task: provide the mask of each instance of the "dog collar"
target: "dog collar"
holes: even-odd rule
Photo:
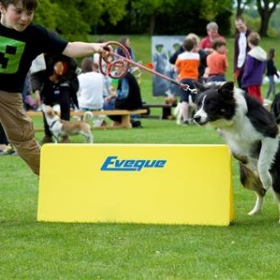
[[[50,126],[51,129],[58,120],[55,120],[55,122],[54,120]]]

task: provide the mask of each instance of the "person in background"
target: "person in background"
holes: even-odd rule
[[[185,39],[183,46],[185,51],[178,55],[175,65],[176,73],[177,71],[177,79],[180,83],[188,85],[192,89],[194,88],[193,81],[197,81],[199,76],[198,67],[199,67],[200,59],[199,55],[196,50],[194,40],[192,39]],[[181,96],[180,100],[181,104],[180,109],[180,114],[183,118],[183,124],[188,126],[189,122],[189,103],[194,102],[195,96],[190,90],[186,90],[178,87]]]
[[[207,54],[209,54],[213,52],[213,48],[212,45],[214,41],[218,39],[226,42],[226,39],[218,33],[218,26],[216,22],[209,22],[206,27],[207,32],[207,36],[202,39],[200,44],[200,48],[207,52]]]
[[[123,77],[118,80],[117,88],[114,95],[113,93],[105,99],[104,106],[104,110],[113,109],[136,110],[142,108],[142,102],[141,91],[138,83],[135,77],[131,72],[127,71],[127,72]],[[118,115],[113,115],[108,117],[115,122],[112,125],[117,126],[121,124],[122,116]],[[125,64],[116,66],[116,70],[118,74],[123,72]],[[111,103],[113,99],[113,108],[107,106],[107,103]],[[132,127],[141,126],[137,121],[137,125],[132,122]]]
[[[244,71],[242,77],[242,84],[246,90],[248,94],[256,98],[263,104],[263,99],[261,93],[261,88],[263,77],[266,67],[266,61],[267,55],[265,51],[259,46],[260,39],[260,35],[256,32],[251,32],[248,37],[248,42],[250,49],[247,55],[244,66]]]
[[[135,61],[135,55],[133,49],[131,47],[131,43],[129,37],[122,37],[119,42],[121,44],[126,48],[130,56],[131,60]],[[125,54],[121,48],[117,48],[116,51],[116,53],[124,57],[125,57]]]
[[[200,38],[194,33],[190,33],[184,38],[187,39],[192,39],[194,42],[194,51],[198,52],[200,59],[200,61],[198,70],[199,74],[199,79],[202,83],[203,82],[203,78],[207,64],[206,60],[207,56],[207,52],[199,47],[200,43]],[[181,45],[175,53],[170,57],[169,62],[174,65],[177,59],[178,55],[185,51],[183,47],[183,45]]]
[[[216,39],[218,40],[214,41],[213,46],[214,51],[210,54],[207,57],[207,66],[206,75],[208,76],[207,81],[208,82],[221,82],[226,81],[226,79],[225,74],[228,67],[227,52],[226,46],[226,42],[222,40]]]
[[[32,74],[33,87],[34,91],[38,91],[39,89],[41,102],[45,104],[50,106],[59,105],[61,119],[69,121],[70,119],[70,113],[71,107],[79,107],[76,94],[79,87],[76,71],[77,71],[77,62],[73,59],[69,57],[62,55],[57,55],[45,54],[46,68],[43,74],[40,72]],[[53,143],[52,134],[50,130],[46,120],[45,115],[43,115],[45,135],[42,140],[41,144],[49,143]],[[64,143],[69,143],[70,141],[68,136],[63,136],[61,142]]]
[[[92,58],[89,57],[82,60],[81,65],[82,73],[78,75],[79,87],[77,94],[78,102],[80,110],[88,110],[90,111],[95,110],[97,111],[103,108],[104,99],[103,97],[105,84],[104,82],[104,78],[102,74],[98,72],[98,64],[94,63]]]
[[[276,52],[274,48],[271,48],[268,53],[267,59],[267,63],[266,74],[269,80],[269,87],[266,95],[266,99],[268,99],[269,101],[270,93],[272,93],[274,99],[276,93],[275,90],[275,77],[276,75],[279,79],[279,75],[276,68],[274,60],[275,56],[275,52]]]
[[[237,30],[237,32],[234,38],[234,65],[233,63],[234,69],[234,78],[240,88],[243,88],[242,82],[242,77],[244,69],[244,65],[246,58],[248,52],[249,52],[250,48],[248,42],[248,37],[249,35],[252,31],[248,29],[248,28],[242,16],[237,16],[235,19],[235,26]]]
[[[38,55],[42,53],[63,54],[70,57],[82,57],[89,56],[96,52],[102,53],[106,58],[109,52],[104,49],[104,44],[77,42],[69,42],[59,37],[55,34],[40,26],[33,24],[34,13],[38,5],[38,0],[1,0],[0,5],[1,18],[0,23],[1,49],[5,58],[5,65],[1,63],[0,80],[0,117],[2,125],[10,142],[15,148],[18,154],[28,165],[35,175],[39,175],[40,171],[40,146],[34,136],[34,130],[32,121],[27,115],[23,107],[22,92],[25,79],[33,61]]]

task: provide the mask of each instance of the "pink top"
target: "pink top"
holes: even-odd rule
[[[222,36],[218,34],[216,35],[218,36],[216,36],[211,40],[209,36],[204,37],[201,42],[200,47],[200,48],[204,49],[208,48],[212,48],[212,45],[213,41],[217,40],[215,39],[220,39],[226,41],[226,39]]]

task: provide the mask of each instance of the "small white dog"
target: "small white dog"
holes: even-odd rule
[[[55,112],[52,107],[44,104],[41,107],[42,111],[44,114],[50,130],[55,138],[55,142],[58,143],[59,141],[59,136],[67,136],[80,134],[86,137],[86,143],[93,143],[94,139],[94,138],[91,132],[91,128],[87,121],[93,117],[92,113],[88,111],[87,110],[84,114],[83,120],[77,121],[69,121],[61,120],[60,118]]]
[[[182,108],[181,110],[182,104],[183,103],[179,102],[178,103],[174,110],[174,115],[176,118],[176,122],[179,126],[180,125],[183,119],[182,112]]]
[[[178,102],[177,106],[175,108],[173,113],[176,118],[176,124],[180,125],[181,123],[182,125],[184,110],[186,109],[182,102]],[[194,112],[196,109],[196,104],[194,103],[192,98],[190,94],[188,105],[186,104],[188,107],[189,123],[192,121],[192,117]]]

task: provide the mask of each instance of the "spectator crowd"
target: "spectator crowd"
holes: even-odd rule
[[[128,71],[125,76],[117,81],[100,73],[99,67],[106,67],[105,63],[99,66],[99,54],[95,53],[92,57],[85,57],[79,65],[75,59],[62,55],[41,54],[34,60],[27,76],[22,94],[25,110],[39,110],[42,103],[52,106],[58,106],[62,120],[70,120],[70,110],[96,111],[120,109],[126,109],[131,110],[141,108],[142,104],[141,89],[138,79],[133,75],[133,71]],[[194,86],[193,82],[198,81],[202,83],[224,82],[227,78],[228,64],[228,54],[226,38],[219,33],[219,28],[216,22],[209,22],[206,27],[206,36],[200,39],[197,34],[189,33],[182,44],[176,51],[165,58],[173,69],[177,82],[189,85],[189,91],[173,86],[172,93],[179,98],[182,120],[181,124],[190,125],[190,113],[189,106],[195,102],[195,96],[192,90]],[[233,60],[233,67],[234,79],[237,86],[243,89],[250,95],[256,98],[262,103],[267,102],[276,95],[275,77],[279,77],[276,65],[274,61],[276,52],[275,48],[271,48],[267,53],[260,45],[261,39],[258,33],[249,29],[242,17],[238,16],[235,20],[236,33],[234,37]],[[10,143],[0,122],[0,154],[16,154],[15,150]],[[129,37],[123,37],[119,41],[128,52],[132,60],[136,61]],[[52,135],[44,117],[44,136],[40,144],[53,142]],[[264,75],[268,81],[268,90],[265,95],[265,101],[261,91]],[[120,116],[110,116],[113,126],[120,125]],[[113,70],[117,73],[123,70],[123,65],[117,64]],[[157,45],[157,54],[162,56],[162,45]],[[71,141],[67,136],[61,138],[61,142],[67,143]],[[123,49],[115,49],[118,55],[124,55]],[[154,69],[160,71],[160,61]],[[102,120],[99,124],[104,124],[106,120]]]

